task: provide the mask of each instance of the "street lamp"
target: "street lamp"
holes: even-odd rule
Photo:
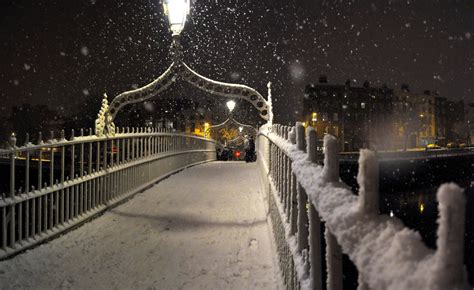
[[[184,28],[188,14],[189,16],[190,9],[190,0],[164,0],[163,5],[165,14],[168,18],[171,30],[174,36],[179,35]]]
[[[227,102],[226,105],[229,110],[229,114],[230,112],[231,114],[234,109],[236,105],[235,101],[231,100]]]

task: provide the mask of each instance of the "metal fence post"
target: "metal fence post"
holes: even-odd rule
[[[308,200],[307,195],[304,189],[298,181],[297,183],[298,217],[297,227],[298,247],[299,252],[303,253],[303,249],[304,250],[308,249],[308,216],[306,207]],[[305,151],[305,127],[300,123],[296,123],[297,144],[297,148],[302,151]]]
[[[326,252],[327,276],[327,290],[343,290],[342,256],[342,251],[335,237],[330,231],[328,227],[325,228]]]
[[[444,184],[439,188],[437,193],[439,217],[438,222],[439,226],[437,232],[437,248],[433,272],[430,276],[431,284],[432,289],[458,289],[471,288],[463,284],[466,276],[464,265],[464,242],[465,212],[466,202],[463,191],[460,187],[453,183]]]
[[[342,250],[336,239],[327,226],[325,229],[326,251],[326,260],[328,277],[327,278],[327,290],[343,290],[342,255]],[[339,170],[338,147],[336,138],[330,135],[326,135],[324,138],[324,144],[325,154],[323,174],[326,182],[339,182]]]
[[[359,168],[357,177],[357,181],[359,185],[359,212],[366,214],[378,214],[379,210],[379,166],[376,154],[372,151],[365,149],[360,150],[359,163]]]
[[[318,290],[322,289],[322,269],[321,246],[321,221],[315,207],[310,200],[309,213],[309,235],[310,251],[309,255],[310,261],[310,274],[311,282],[313,287],[311,288]],[[308,142],[307,146],[308,154],[308,160],[313,163],[316,163],[317,159],[317,136],[316,132],[313,127],[308,127],[307,132],[307,138]]]

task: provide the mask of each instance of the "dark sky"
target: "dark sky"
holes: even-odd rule
[[[374,85],[386,84],[397,89],[403,83],[409,83],[412,91],[437,90],[444,97],[474,102],[474,1],[428,0],[333,1],[303,0],[296,1],[268,0],[196,0],[193,8],[192,17],[183,34],[186,63],[202,74],[222,81],[243,83],[254,87],[266,96],[266,82],[273,81],[277,121],[284,122],[299,113],[304,85],[317,81],[320,74],[326,74],[331,83],[341,83],[350,78],[359,86],[367,79]],[[2,42],[0,52],[0,91],[4,112],[21,103],[45,104],[69,114],[96,113],[98,109],[84,106],[86,98],[99,97],[105,92],[112,96],[130,88],[145,84],[163,72],[170,63],[168,48],[171,39],[159,0],[120,1],[116,0],[0,0],[0,31]],[[165,96],[203,96],[183,83],[176,83]]]

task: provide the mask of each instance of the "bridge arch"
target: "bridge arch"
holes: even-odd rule
[[[187,82],[198,89],[205,91],[213,95],[225,98],[236,98],[245,100],[254,106],[258,111],[260,117],[271,124],[273,120],[272,104],[271,97],[271,82],[268,83],[268,101],[257,90],[245,85],[222,82],[210,79],[203,76],[193,70],[182,61],[180,59],[180,53],[175,53],[175,60],[163,74],[150,83],[140,88],[123,92],[116,96],[109,105],[105,95],[102,107],[98,115],[96,122],[96,134],[100,136],[103,135],[115,135],[115,130],[114,119],[120,111],[126,105],[145,101],[156,96],[167,89],[172,84],[178,80],[183,80]]]

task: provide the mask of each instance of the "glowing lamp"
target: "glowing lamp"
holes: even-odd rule
[[[232,112],[234,109],[236,105],[235,101],[231,100],[226,103],[227,107],[229,110],[229,112]]]
[[[164,13],[168,17],[170,28],[174,36],[175,35],[179,35],[184,28],[188,14],[189,16],[190,9],[190,0],[163,0]]]

